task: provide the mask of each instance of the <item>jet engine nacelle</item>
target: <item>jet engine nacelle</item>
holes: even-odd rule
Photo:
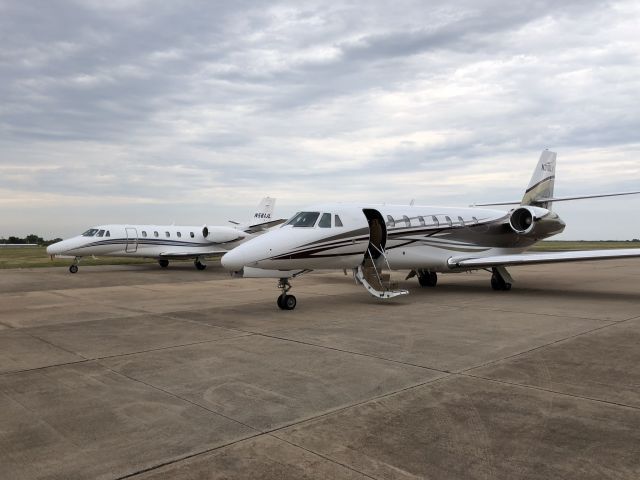
[[[513,210],[510,215],[509,224],[512,230],[517,234],[530,237],[548,236],[550,234],[560,233],[565,228],[565,223],[560,219],[558,215],[551,211],[540,207],[526,206],[522,206]]]
[[[243,239],[245,235],[242,231],[230,227],[218,226],[211,227],[203,226],[203,236],[212,242],[217,243],[227,243]]]

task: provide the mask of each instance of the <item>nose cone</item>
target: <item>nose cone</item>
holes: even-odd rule
[[[56,243],[49,245],[46,249],[47,254],[49,255],[53,255],[60,254],[62,250],[61,245],[64,242],[56,242]]]
[[[240,245],[222,256],[221,261],[223,268],[233,271],[241,270],[246,264],[246,257],[243,251],[243,245]]]

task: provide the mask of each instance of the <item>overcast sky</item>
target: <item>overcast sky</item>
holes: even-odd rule
[[[543,148],[558,151],[556,195],[640,190],[640,7],[637,1],[386,1],[180,1],[163,2],[139,0],[25,1],[0,0],[0,235],[36,233],[45,237],[70,236],[99,223],[142,223],[213,224],[245,219],[264,194],[278,197],[276,213],[287,217],[303,205],[321,201],[348,201],[460,205],[520,198]],[[568,223],[563,239],[640,238],[640,196],[559,204],[555,208]]]

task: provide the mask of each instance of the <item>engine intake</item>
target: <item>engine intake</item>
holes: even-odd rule
[[[533,230],[535,221],[536,220],[535,213],[529,208],[525,207],[521,207],[514,210],[511,214],[509,222],[511,227],[516,233],[521,234],[525,234],[529,233]]]
[[[519,235],[526,236],[536,240],[560,233],[564,230],[565,224],[556,213],[541,207],[527,206],[521,206],[512,211],[509,220],[509,224],[512,230]]]

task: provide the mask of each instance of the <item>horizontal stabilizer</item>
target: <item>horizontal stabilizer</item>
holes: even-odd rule
[[[574,251],[542,253],[529,253],[502,255],[483,257],[471,257],[467,256],[451,257],[448,261],[449,267],[453,269],[460,268],[485,268],[501,266],[510,266],[565,262],[605,260],[610,259],[640,257],[640,248],[628,249],[595,250],[585,251]]]
[[[246,233],[254,233],[265,230],[272,227],[279,225],[286,222],[286,219],[277,219],[279,220],[274,220],[258,224],[253,225],[243,230]]]
[[[550,197],[537,199],[535,203],[539,203],[556,202],[576,200],[595,198],[599,198],[640,194],[640,191],[633,191],[629,192],[622,192],[576,196],[562,197]],[[512,205],[521,204],[520,199],[515,201],[502,202],[479,204],[473,204],[472,207],[496,206],[505,205]]]

